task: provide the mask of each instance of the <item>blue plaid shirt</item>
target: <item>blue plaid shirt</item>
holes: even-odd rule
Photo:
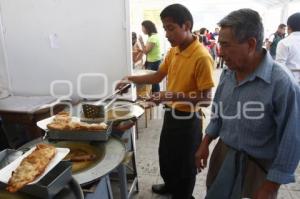
[[[212,118],[206,130],[207,134],[215,138],[220,137],[224,143],[238,150],[243,151],[256,158],[269,159],[272,163],[267,175],[268,180],[282,184],[290,183],[295,181],[294,172],[299,162],[300,154],[300,89],[297,83],[288,70],[284,67],[274,62],[269,53],[266,53],[264,58],[255,72],[250,75],[243,81],[238,84],[235,76],[235,72],[228,69],[224,70],[221,76],[214,99],[214,103],[212,109]]]

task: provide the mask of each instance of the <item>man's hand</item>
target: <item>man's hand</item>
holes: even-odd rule
[[[195,158],[196,166],[199,172],[201,172],[205,167],[206,169],[207,164],[207,160],[209,155],[209,144],[208,144],[204,142],[202,142],[197,151],[195,155]]]
[[[205,168],[206,168],[207,164],[207,160],[209,155],[209,146],[213,138],[206,134],[199,147],[195,155],[195,160],[196,166],[199,172]]]
[[[115,88],[115,90],[119,90],[123,88],[129,84],[133,83],[132,82],[128,80],[128,77],[124,77],[121,81],[118,82]],[[123,90],[122,90],[120,94],[127,93],[129,88],[131,87],[129,85],[128,88]]]
[[[276,199],[277,197],[278,190],[280,186],[280,184],[266,180],[258,189],[254,194],[254,195],[253,199]]]

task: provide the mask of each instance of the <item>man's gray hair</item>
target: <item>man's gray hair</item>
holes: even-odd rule
[[[256,50],[260,50],[262,49],[264,34],[264,30],[261,18],[259,14],[255,11],[251,9],[241,9],[232,12],[221,20],[218,24],[221,28],[227,27],[231,28],[233,32],[236,39],[241,43],[246,41],[250,38],[255,38],[257,42]]]

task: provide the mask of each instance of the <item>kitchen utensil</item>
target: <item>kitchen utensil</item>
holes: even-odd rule
[[[97,101],[93,103],[86,103],[82,105],[83,112],[84,114],[84,118],[104,118],[105,116],[105,110],[115,101],[117,100],[116,95],[127,89],[132,85],[128,84],[126,85],[120,89],[117,90],[109,96],[101,100]],[[105,105],[105,101],[109,99],[112,99],[106,104]]]

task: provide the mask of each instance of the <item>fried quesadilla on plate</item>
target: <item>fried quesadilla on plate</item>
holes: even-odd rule
[[[34,181],[37,178],[43,173],[50,162],[54,157],[56,153],[56,149],[54,146],[47,144],[38,144],[33,152],[23,159],[20,164],[12,174],[8,182],[8,185],[6,189],[10,192],[15,192],[17,191],[29,183]]]

